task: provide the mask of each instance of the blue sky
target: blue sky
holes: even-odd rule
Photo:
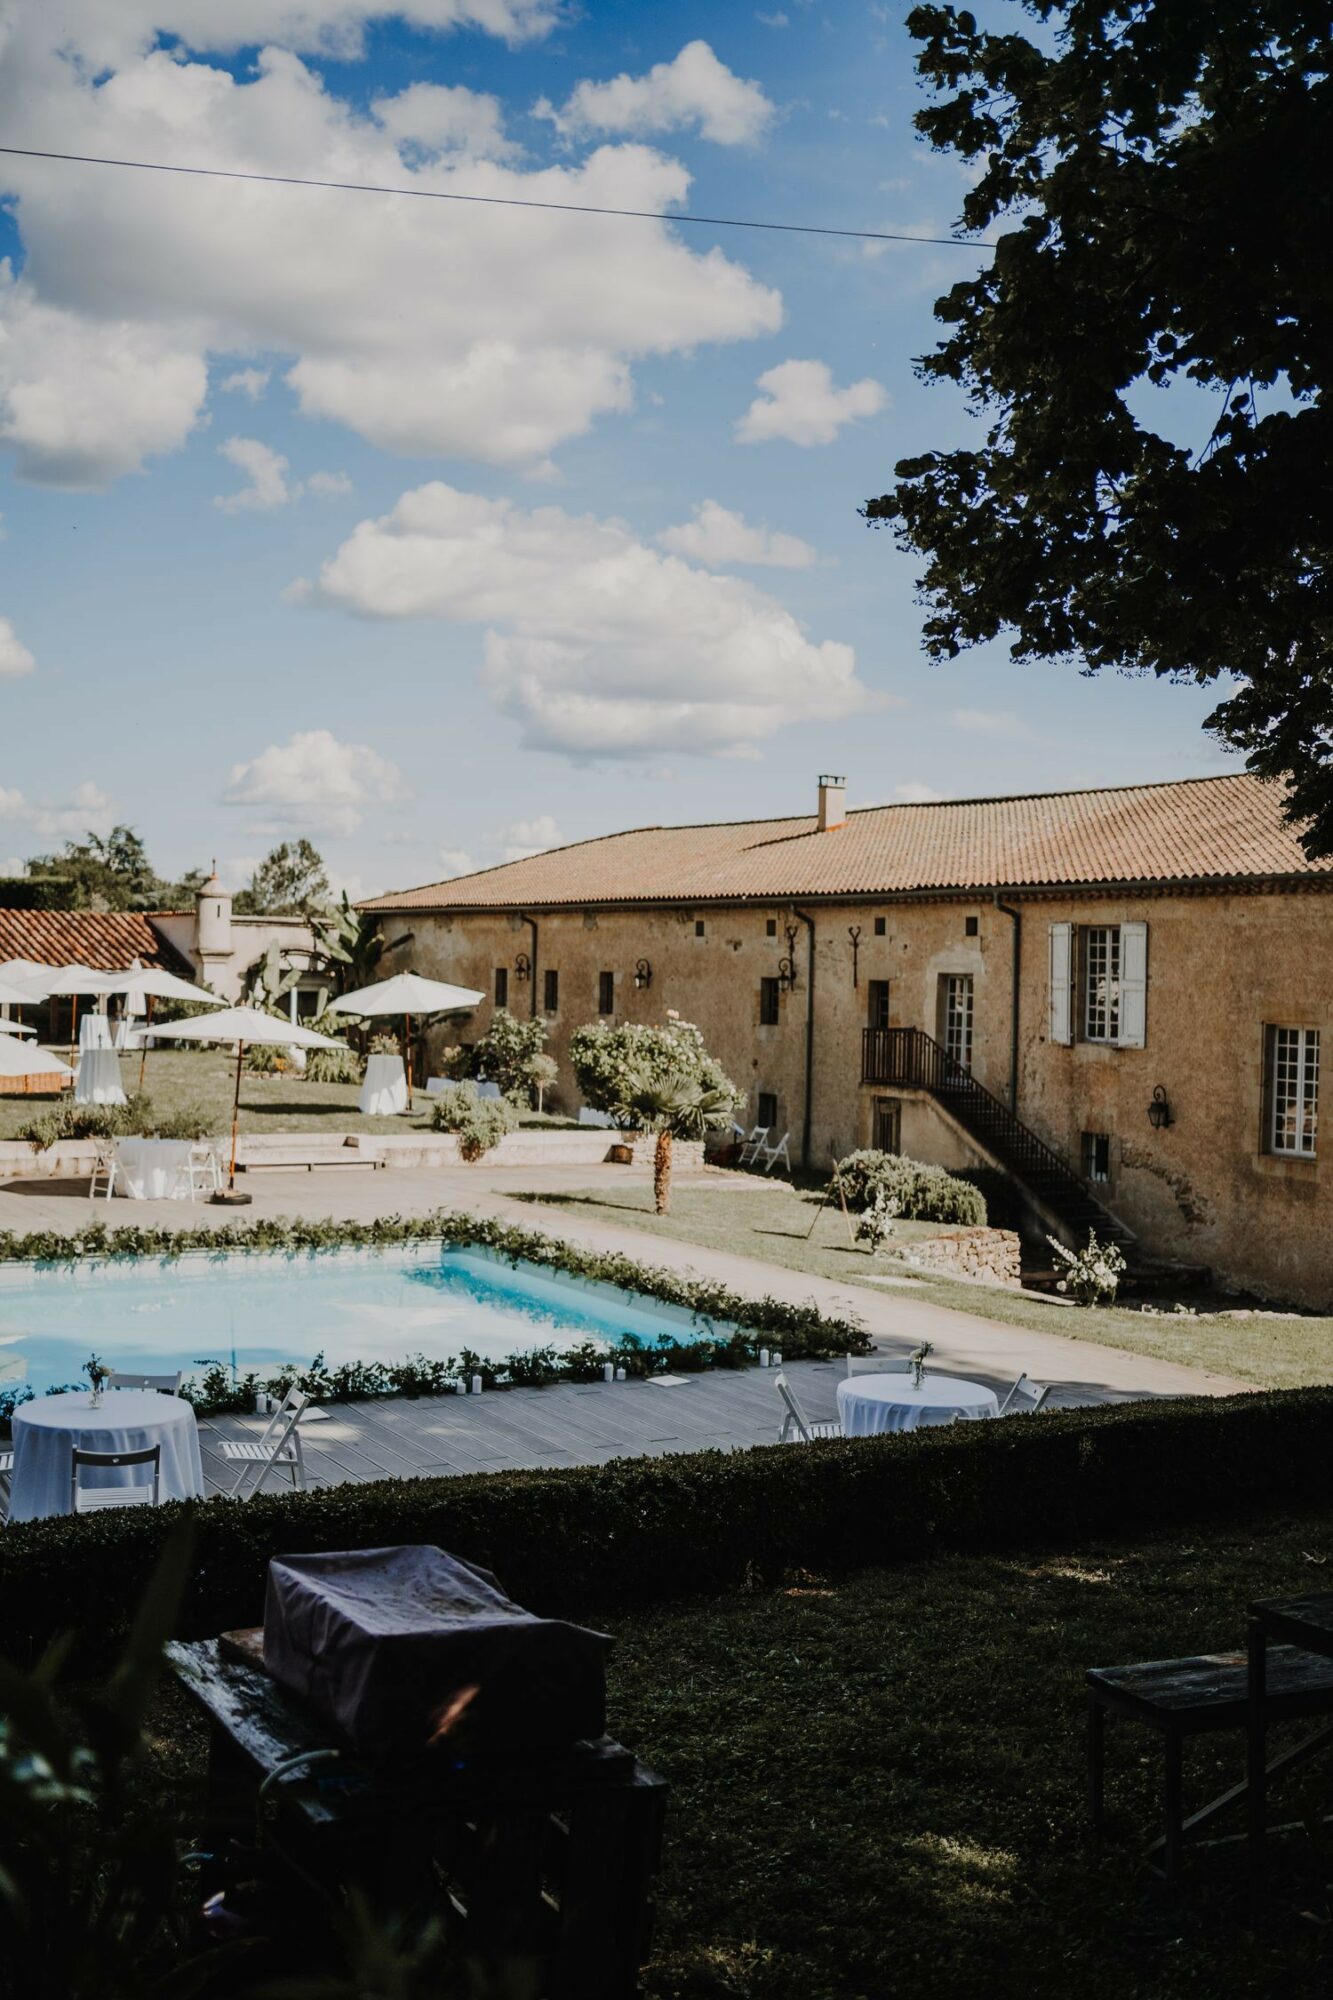
[[[911,562],[856,516],[903,454],[963,438],[969,421],[951,393],[918,385],[911,359],[934,343],[933,300],[973,259],[964,248],[894,247],[182,181],[51,163],[0,162],[9,197],[1,303],[0,864],[118,818],[138,826],[165,872],[217,858],[234,880],[278,838],[308,832],[353,891],[403,885],[628,824],[806,811],[819,770],[846,771],[853,803],[1170,778],[1224,767],[1200,725],[1215,694],[1009,662],[1002,645],[937,668],[922,657]],[[911,132],[919,95],[899,8],[785,0],[768,8],[495,0],[342,0],[10,0],[13,30],[0,71],[0,121],[15,143],[286,172],[944,234],[965,182]]]

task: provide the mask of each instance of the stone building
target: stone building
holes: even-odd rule
[[[771,821],[639,829],[367,902],[414,970],[486,990],[493,1004],[546,1016],[567,1106],[577,1102],[567,1062],[569,1035],[588,1020],[660,1021],[669,1007],[697,1023],[747,1097],[746,1121],[790,1131],[792,1156],[819,1170],[856,1145],[878,1144],[945,1165],[1001,1168],[1041,1222],[1075,1240],[1091,1225],[1118,1235],[1142,1257],[1209,1267],[1227,1282],[1311,1304],[1333,1302],[1333,1244],[1318,1127],[1320,1045],[1333,1004],[1333,864],[1308,861],[1272,787],[1245,774],[1108,790],[845,810],[842,780],[821,779],[815,814]]]

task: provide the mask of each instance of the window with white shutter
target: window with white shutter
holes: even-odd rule
[[[1145,1044],[1146,1016],[1147,944],[1147,924],[1140,921],[1120,925],[1119,1021],[1116,1039],[1121,1047],[1142,1048]]]
[[[1054,1043],[1068,1045],[1072,1039],[1071,981],[1072,949],[1072,926],[1068,923],[1054,923],[1049,928],[1049,1039]]]

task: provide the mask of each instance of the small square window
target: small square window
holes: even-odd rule
[[[1110,1174],[1109,1134],[1084,1131],[1081,1146],[1082,1168],[1085,1179],[1091,1182],[1109,1182]]]
[[[779,980],[775,977],[765,977],[760,979],[760,998],[759,1025],[778,1025],[780,1020],[780,991]]]
[[[886,935],[887,925],[886,917],[877,915],[874,919],[874,935],[878,936],[882,936]]]
[[[777,921],[773,918],[766,919],[766,936],[772,938],[777,937]]]
[[[544,1011],[549,1014],[554,1014],[558,1011],[559,1001],[559,975],[557,970],[547,969],[544,974]]]
[[[696,937],[704,937],[706,933],[706,928],[704,920],[695,920],[694,933]]]
[[[757,1124],[766,1131],[771,1131],[777,1122],[777,1099],[774,1093],[762,1091],[758,1093],[756,1120]]]
[[[969,937],[976,937],[979,933],[979,920],[977,916],[972,915],[965,918],[965,935]]]
[[[495,967],[494,976],[494,1003],[497,1008],[503,1008],[507,1006],[508,996],[508,967]]]
[[[614,984],[614,973],[610,971],[601,971],[598,976],[598,1011],[602,1016],[611,1015],[615,1012]]]

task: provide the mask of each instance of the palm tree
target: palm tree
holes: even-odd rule
[[[700,1139],[709,1131],[726,1126],[733,1114],[735,1098],[729,1090],[710,1088],[683,1074],[661,1078],[638,1077],[630,1080],[625,1093],[625,1103],[646,1128],[657,1133],[654,1160],[654,1189],[655,1213],[669,1213],[674,1139]]]

